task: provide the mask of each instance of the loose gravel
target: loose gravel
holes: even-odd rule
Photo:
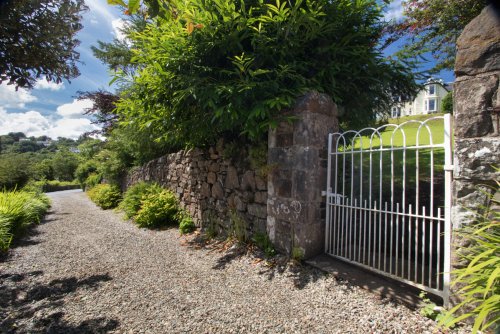
[[[119,214],[99,209],[79,190],[51,193],[52,207],[44,222],[35,228],[22,244],[12,250],[8,258],[0,262],[0,332],[5,333],[431,333],[435,331],[435,323],[402,305],[398,305],[312,268],[289,265],[268,266],[251,255],[242,254],[238,248],[222,251],[217,247],[200,247],[188,237],[181,237],[176,229],[157,231],[139,229],[131,223],[122,220]]]

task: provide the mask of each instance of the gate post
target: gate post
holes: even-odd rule
[[[305,258],[309,258],[324,251],[324,245],[325,223],[324,219],[325,209],[325,201],[321,195],[326,186],[327,156],[327,145],[328,133],[338,131],[337,108],[335,104],[329,96],[314,91],[298,99],[293,109],[284,115],[295,118],[294,122],[283,121],[276,128],[269,131],[268,150],[268,163],[270,167],[268,178],[267,231],[271,240],[278,249],[286,253]]]
[[[453,229],[475,222],[475,212],[483,212],[491,203],[491,197],[500,195],[498,188],[494,181],[500,177],[500,172],[493,167],[499,167],[500,137],[499,121],[500,113],[500,18],[491,4],[483,10],[480,15],[468,24],[457,41],[457,51],[455,67],[456,81],[454,85],[454,115],[455,151],[452,217]],[[456,253],[462,247],[467,247],[467,244],[456,235],[453,235],[452,267],[460,267],[467,263],[459,263]]]

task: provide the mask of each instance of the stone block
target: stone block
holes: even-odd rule
[[[248,204],[247,208],[247,212],[251,215],[260,218],[266,218],[267,216],[267,209],[266,205],[263,205],[254,203],[252,204]]]
[[[234,199],[234,206],[237,210],[242,212],[246,210],[247,206],[245,202],[238,196],[235,196]]]
[[[305,225],[299,224],[294,227],[294,246],[300,248],[304,253],[304,258],[307,259],[315,256],[320,254],[324,252],[325,230],[325,224],[321,224]]]
[[[278,220],[274,217],[268,216],[266,221],[267,229],[267,233],[271,241],[275,245],[276,249],[286,254],[290,254],[291,252],[292,239],[291,236],[291,228],[290,223]]]
[[[460,179],[468,179],[481,180],[485,183],[491,182],[495,179],[500,178],[500,172],[494,169],[495,166],[500,166],[500,139],[497,137],[483,137],[485,138],[461,139],[457,139],[455,143],[455,166],[454,177]]]
[[[216,162],[211,162],[209,166],[208,165],[208,170],[211,172],[218,172],[220,169],[220,165]]]
[[[266,180],[261,177],[262,176],[256,175],[255,176],[255,181],[257,190],[267,190],[267,178]]]
[[[241,187],[242,190],[248,190],[255,191],[256,187],[256,183],[253,171],[246,171],[243,176],[242,178]]]
[[[235,167],[231,166],[229,166],[227,172],[227,174],[224,186],[229,189],[238,189],[239,187],[238,173]]]
[[[255,203],[264,204],[268,203],[267,202],[267,192],[256,192],[255,195],[255,200],[254,198]]]
[[[271,173],[270,177],[268,193],[273,196],[286,197],[291,197],[292,193],[292,172],[289,170],[276,170]]]
[[[314,91],[306,94],[298,99],[293,109],[293,114],[299,114],[314,113],[323,114],[329,117],[335,118],[338,116],[336,104],[333,101],[330,96]]]
[[[217,181],[212,187],[212,197],[216,199],[220,199],[224,198],[224,192],[222,187]]]
[[[458,77],[464,75],[468,76],[491,71],[500,70],[500,19],[492,4],[483,9],[483,11],[466,26],[457,41],[457,51],[455,63],[455,75]]]
[[[494,102],[493,97],[497,94],[499,81],[500,71],[499,73],[478,77],[463,81],[456,82],[454,86],[454,98],[456,102],[454,107],[455,127],[455,137],[461,138],[481,137],[492,133],[494,129],[493,126],[492,113],[487,109],[492,107]]]
[[[217,179],[217,177],[215,173],[213,172],[209,172],[207,175],[207,181],[209,184],[213,184],[216,183]]]

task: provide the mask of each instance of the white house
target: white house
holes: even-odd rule
[[[425,83],[424,89],[419,92],[413,101],[403,102],[392,107],[391,113],[391,117],[395,118],[397,117],[415,115],[437,113],[441,113],[442,103],[443,99],[451,89],[451,84],[446,84],[440,79],[429,78]]]

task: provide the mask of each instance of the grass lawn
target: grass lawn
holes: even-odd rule
[[[337,192],[342,194],[341,190],[345,184],[344,196],[367,199],[371,193],[373,200],[391,203],[391,197],[397,202],[401,202],[404,196],[406,204],[416,205],[417,201],[416,189],[418,184],[418,205],[429,208],[431,191],[434,195],[433,205],[434,209],[441,205],[444,195],[443,169],[444,161],[444,148],[427,149],[401,148],[418,145],[442,144],[444,140],[444,124],[442,119],[429,120],[422,127],[420,122],[438,116],[442,114],[432,115],[421,115],[389,120],[389,124],[382,128],[380,133],[371,137],[372,131],[362,132],[363,136],[354,139],[354,147],[346,146],[344,150],[345,154],[338,156],[337,164],[338,176],[338,185]],[[381,148],[386,149],[392,148],[396,151],[379,151]],[[361,147],[365,151],[361,153],[357,152]],[[432,177],[431,168],[433,164],[434,174]],[[343,172],[345,162],[345,179]],[[354,153],[350,154],[351,148]],[[391,169],[391,159],[393,163]]]

